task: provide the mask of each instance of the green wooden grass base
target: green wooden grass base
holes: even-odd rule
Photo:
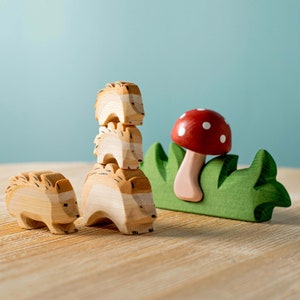
[[[288,193],[282,184],[276,180],[277,170],[276,163],[270,154],[265,150],[259,150],[249,168],[241,169],[237,170],[238,155],[230,155],[232,154],[217,157],[209,161],[203,169],[200,178],[200,184],[204,193],[204,197],[201,202],[195,203],[183,201],[177,198],[173,191],[173,184],[178,169],[185,154],[185,150],[173,143],[170,143],[168,157],[159,143],[155,143],[148,149],[141,167],[145,174],[149,179],[151,183],[153,195],[156,207],[171,210],[247,221],[256,222],[263,222],[271,219],[274,207],[287,207],[291,205],[291,201]]]

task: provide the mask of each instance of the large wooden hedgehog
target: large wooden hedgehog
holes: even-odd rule
[[[52,234],[64,234],[78,231],[73,223],[79,216],[79,212],[75,194],[71,183],[62,174],[49,171],[42,171],[40,172],[29,172],[20,174],[11,178],[10,183],[6,190],[6,202],[9,213],[16,218],[20,228],[31,229],[43,227],[46,225]]]
[[[113,163],[104,165],[95,163],[94,167],[88,175],[83,186],[82,201],[82,212],[84,225],[90,226],[98,224],[107,219],[111,220],[117,227],[122,234],[139,234],[153,231],[153,224],[157,216],[156,209],[153,201],[151,188],[149,180],[140,169],[131,170],[119,168],[117,164]]]

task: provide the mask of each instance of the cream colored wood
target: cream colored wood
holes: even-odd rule
[[[144,112],[142,97],[138,86],[134,83],[117,81],[115,83],[111,83],[107,84],[105,88],[100,90],[97,95],[97,99],[95,105],[95,115],[100,125],[107,125],[110,121],[116,122],[120,122],[127,125],[134,125],[138,126],[143,124]]]
[[[11,178],[9,185],[6,189],[6,203],[9,213],[16,218],[20,228],[31,229],[43,227],[46,225],[53,234],[62,234],[76,232],[74,221],[79,217],[79,213],[76,196],[70,183],[62,174],[48,171],[35,172],[22,173]]]
[[[96,137],[94,141],[95,144],[94,153],[97,157],[97,162],[101,164],[105,164],[113,162],[117,162],[120,168],[127,169],[135,169],[139,168],[141,163],[143,159],[142,140],[142,136],[138,128],[134,126],[128,126],[118,123],[111,122],[106,126],[100,126],[99,133]]]
[[[0,291],[1,299],[54,299],[58,300],[75,299],[214,299],[300,299],[300,293],[300,186],[300,169],[278,168],[278,179],[287,189],[292,199],[292,206],[288,208],[275,208],[271,222],[264,223],[252,223],[163,210],[159,210],[154,232],[148,234],[133,236],[123,235],[111,224],[92,227],[84,226],[82,217],[74,221],[79,232],[69,235],[51,235],[45,227],[38,230],[23,230],[9,214],[5,204],[5,189],[9,182],[9,177],[26,170],[39,170],[47,169],[62,173],[70,180],[80,203],[83,183],[87,173],[92,169],[93,164],[85,163],[28,163],[24,164],[8,164],[0,165]]]
[[[174,192],[177,197],[182,200],[193,202],[197,202],[201,201],[203,197],[203,193],[199,183],[200,182],[199,177],[202,169],[205,163],[206,156],[189,150],[187,150],[183,160],[176,175],[174,182]]]
[[[117,164],[112,163],[104,165],[95,164],[93,168],[87,177],[83,187],[82,202],[82,207],[83,223],[86,225],[94,225],[102,222],[106,219],[110,220],[117,226],[121,233],[128,234],[136,234],[149,232],[153,232],[153,224],[157,216],[155,207],[152,196],[150,182],[141,170],[127,170],[118,168]]]

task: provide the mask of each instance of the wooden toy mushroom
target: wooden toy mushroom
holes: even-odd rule
[[[184,147],[187,151],[180,167],[176,175],[174,183],[174,193],[179,199],[194,202],[202,201],[203,193],[201,189],[199,177],[206,160],[206,155],[220,155],[225,154],[231,150],[231,131],[230,127],[226,122],[223,116],[213,110],[203,109],[194,109],[186,112],[176,121],[171,133],[171,137],[174,142],[180,146]]]

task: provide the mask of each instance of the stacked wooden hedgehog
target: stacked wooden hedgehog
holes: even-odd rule
[[[99,125],[99,133],[95,139],[95,146],[94,153],[97,157],[97,162],[87,177],[83,186],[82,201],[82,214],[85,225],[93,225],[101,223],[106,219],[111,220],[123,234],[137,234],[153,231],[153,223],[157,215],[152,196],[151,186],[149,180],[139,168],[143,159],[142,144],[142,137],[139,130],[136,126],[142,125],[144,116],[144,112],[141,93],[137,85],[127,82],[118,82],[107,84],[105,88],[99,91],[95,105],[95,112]]]

